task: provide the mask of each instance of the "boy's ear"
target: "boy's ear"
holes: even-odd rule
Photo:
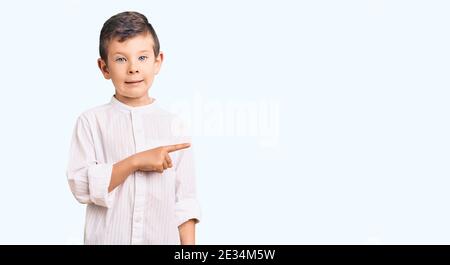
[[[163,60],[164,56],[163,52],[160,52],[158,56],[155,59],[155,66],[154,70],[155,69],[154,73],[155,75],[159,73]]]
[[[102,73],[104,77],[104,78],[109,80],[111,78],[110,75],[108,68],[104,60],[100,58],[97,61],[98,66]]]

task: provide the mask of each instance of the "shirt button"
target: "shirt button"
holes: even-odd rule
[[[136,222],[139,223],[140,223],[142,219],[139,215],[137,218],[136,216]]]

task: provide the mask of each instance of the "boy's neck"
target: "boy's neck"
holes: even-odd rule
[[[131,98],[120,95],[118,95],[117,92],[114,96],[117,100],[129,106],[134,107],[144,106],[153,103],[154,99],[149,97],[147,94],[146,96],[139,98]]]

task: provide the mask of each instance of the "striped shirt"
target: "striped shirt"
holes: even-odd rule
[[[84,244],[180,244],[178,226],[190,219],[200,220],[201,211],[196,196],[195,172],[192,147],[170,153],[174,167],[166,169],[163,173],[138,171],[128,176],[124,182],[108,193],[113,164],[135,153],[165,145],[190,142],[190,138],[183,133],[183,128],[177,117],[159,107],[156,102],[144,106],[132,107],[120,102],[113,96],[109,103],[86,111],[79,116],[74,129],[66,174],[70,188],[74,196],[80,203],[87,204],[84,239]]]

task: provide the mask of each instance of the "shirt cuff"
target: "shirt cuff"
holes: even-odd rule
[[[177,202],[176,202],[175,206],[175,210],[177,226],[179,226],[185,222],[191,219],[196,219],[196,223],[200,222],[201,216],[201,210],[198,201],[195,199],[184,199]]]
[[[110,208],[112,207],[114,196],[114,191],[108,193],[108,189],[111,179],[113,164],[111,163],[107,163],[105,164],[98,164],[90,166],[88,170],[89,189],[90,199],[94,204],[105,207]]]

